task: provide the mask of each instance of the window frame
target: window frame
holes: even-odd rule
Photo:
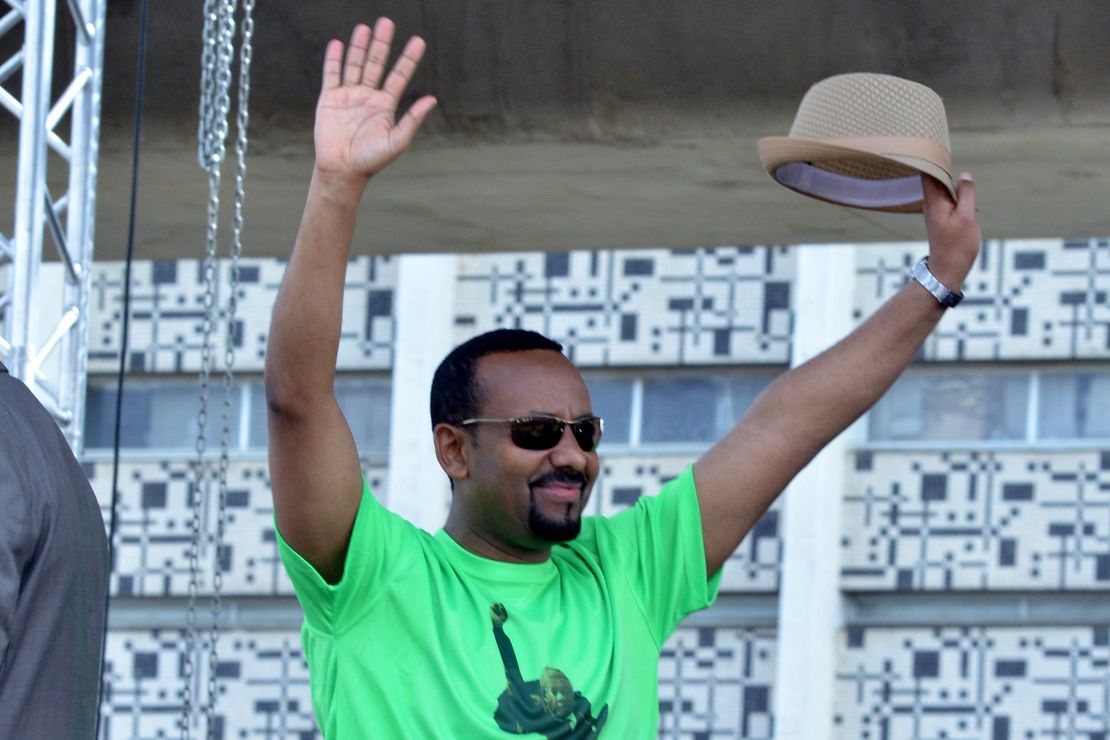
[[[1110,375],[1110,363],[1094,362],[1027,363],[915,363],[905,372],[919,374],[982,374],[988,376],[1018,375],[1027,378],[1024,433],[1020,439],[996,440],[947,440],[943,439],[921,440],[871,440],[871,409],[862,419],[861,441],[852,447],[856,451],[1025,451],[1035,450],[1058,451],[1087,451],[1091,449],[1104,449],[1110,446],[1110,437],[1044,437],[1042,433],[1041,414],[1041,385],[1044,378],[1050,375],[1070,375],[1090,373]]]
[[[255,404],[254,391],[264,384],[263,374],[255,373],[236,374],[234,390],[239,399],[239,416],[232,430],[232,441],[228,454],[229,460],[265,460],[268,453],[268,446],[252,446],[250,438],[253,414],[266,412],[265,403]],[[120,454],[130,462],[146,462],[172,460],[195,459],[197,455],[196,446],[153,447],[132,447],[121,445]],[[182,386],[194,388],[199,402],[199,384],[196,376],[175,374],[157,375],[129,375],[124,387],[125,394],[129,384],[161,384],[165,386]],[[93,463],[113,460],[114,451],[111,445],[92,447],[85,436],[81,459]],[[336,380],[367,380],[383,382],[391,392],[392,374],[388,372],[337,372]],[[222,414],[222,402],[218,399],[222,391],[223,375],[221,371],[212,373],[209,388],[209,413]],[[90,389],[103,388],[116,393],[116,376],[98,375],[89,378],[86,384],[86,403]],[[386,431],[386,450],[359,450],[360,459],[369,464],[381,464],[388,460],[389,429]],[[205,460],[217,459],[220,454],[218,439],[216,444],[208,443],[203,454]],[[386,424],[391,426],[391,409]]]
[[[607,442],[604,435],[598,450],[603,457],[613,457],[655,455],[698,455],[711,448],[718,440],[679,442],[643,442],[644,385],[649,380],[716,378],[730,379],[765,374],[769,377],[763,389],[790,368],[784,364],[766,363],[761,364],[718,366],[691,365],[684,366],[618,368],[582,368],[581,372],[588,386],[591,380],[628,380],[631,384],[631,400],[629,416],[629,441],[620,443]]]

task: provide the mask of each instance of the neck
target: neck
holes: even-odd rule
[[[492,535],[491,533],[469,525],[458,511],[457,507],[453,506],[443,529],[452,539],[464,549],[480,557],[501,562],[528,564],[542,563],[550,557],[550,546],[534,549],[514,545]]]

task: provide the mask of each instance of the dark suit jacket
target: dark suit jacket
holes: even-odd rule
[[[24,384],[12,377],[0,362],[0,738],[44,739],[94,738],[96,725],[105,603],[108,585],[108,551],[103,516],[86,477],[54,420]]]

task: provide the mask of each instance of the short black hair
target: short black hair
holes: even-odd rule
[[[497,329],[474,337],[453,349],[439,365],[434,375],[431,388],[430,405],[432,428],[441,423],[457,424],[478,414],[482,399],[475,369],[479,359],[492,353],[538,350],[550,350],[562,353],[562,345],[534,331],[517,329]]]

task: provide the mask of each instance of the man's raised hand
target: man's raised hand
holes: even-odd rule
[[[982,239],[976,208],[976,197],[974,181],[969,173],[962,173],[957,186],[957,200],[953,199],[947,189],[932,177],[922,175],[925,223],[929,242],[929,269],[945,287],[953,291],[959,291],[978,254]]]
[[[393,67],[385,74],[395,26],[388,18],[379,18],[372,32],[364,23],[355,26],[346,50],[341,41],[333,40],[327,44],[323,72],[323,83],[317,106],[314,135],[317,172],[323,175],[364,182],[404,152],[436,102],[433,96],[424,96],[415,101],[399,121],[396,117],[398,105],[425,51],[425,42],[419,37],[411,37]]]

